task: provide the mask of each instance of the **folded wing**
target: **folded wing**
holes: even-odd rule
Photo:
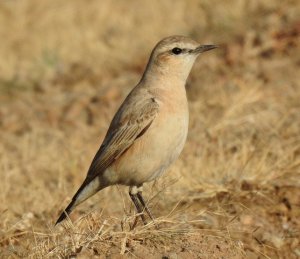
[[[86,181],[88,182],[95,178],[99,173],[103,172],[131,146],[137,138],[141,137],[147,130],[157,115],[159,111],[159,106],[153,97],[142,103],[137,103],[137,106],[130,110],[126,109],[127,113],[121,115],[120,118],[114,118],[106,136],[100,148],[96,154],[94,158],[88,171],[87,177]]]

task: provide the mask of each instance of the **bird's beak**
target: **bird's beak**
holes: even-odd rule
[[[201,45],[199,46],[195,49],[193,51],[194,54],[198,54],[214,49],[219,47],[216,45]]]

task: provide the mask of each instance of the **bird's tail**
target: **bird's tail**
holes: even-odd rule
[[[105,187],[100,183],[100,179],[97,177],[93,179],[93,180],[89,182],[85,181],[78,190],[72,199],[72,200],[65,210],[62,212],[55,224],[56,225],[65,219],[72,212],[74,208],[87,199]]]
[[[66,215],[69,215],[75,206],[74,207],[75,201],[76,200],[72,200],[70,204],[67,207],[61,214],[55,224],[56,225],[62,221],[68,216]]]

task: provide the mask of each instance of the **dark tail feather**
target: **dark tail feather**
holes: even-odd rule
[[[62,212],[55,224],[55,226],[62,221],[71,213],[74,208],[75,203],[77,200],[77,198],[78,196],[85,187],[86,186],[85,182],[84,182],[77,191],[73,197],[72,200],[65,210]]]
[[[69,205],[67,207],[61,214],[55,224],[55,226],[62,221],[70,214],[73,208],[74,202],[75,204],[75,199],[73,199]]]
[[[101,189],[102,189],[106,186],[97,185],[91,186],[89,185],[93,183],[93,181],[89,180],[85,180],[84,182],[73,197],[71,202],[67,207],[62,213],[55,224],[56,225],[62,221],[71,213],[74,208],[85,200],[93,195]],[[80,196],[83,190],[86,190],[85,195],[84,197]],[[86,188],[89,188],[87,191]]]

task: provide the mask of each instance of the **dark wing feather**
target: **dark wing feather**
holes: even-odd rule
[[[114,119],[102,144],[100,148],[96,154],[92,162],[88,172],[86,180],[85,179],[86,184],[93,180],[95,177],[103,172],[131,146],[137,138],[144,134],[151,124],[157,115],[159,110],[159,106],[157,102],[152,97],[145,102],[141,103],[137,103],[131,110],[125,109],[127,113],[122,114],[121,118],[122,119],[118,118],[119,121],[115,122]]]

